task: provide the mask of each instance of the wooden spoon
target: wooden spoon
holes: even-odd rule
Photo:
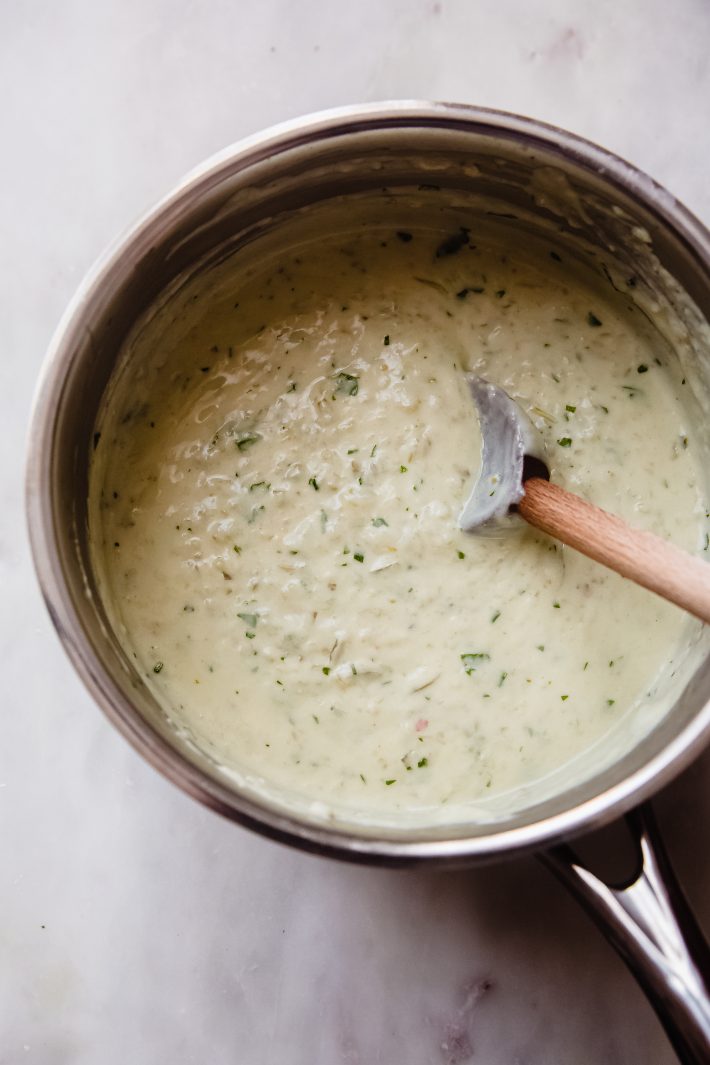
[[[462,529],[482,535],[496,536],[514,530],[520,516],[528,523],[695,615],[705,623],[710,623],[710,564],[651,533],[633,528],[621,519],[550,482],[540,435],[515,401],[502,389],[473,375],[466,376],[478,410],[483,443],[481,474],[461,514],[459,522]]]

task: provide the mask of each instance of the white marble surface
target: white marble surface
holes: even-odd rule
[[[0,753],[0,1063],[55,1065],[374,1065],[555,1065],[664,1065],[674,1060],[658,1024],[620,962],[574,904],[533,859],[459,874],[398,873],[339,865],[292,852],[222,821],[179,793],[140,761],[94,707],[62,654],[36,592],[24,532],[21,483],[25,431],[32,389],[49,336],[74,287],[106,242],[201,158],[244,134],[298,113],[347,102],[409,96],[462,100],[519,111],[567,126],[625,155],[662,181],[709,222],[710,7],[702,0],[568,0],[363,0],[340,5],[323,0],[189,3],[184,0],[8,0],[0,6],[0,127],[3,150],[0,210],[0,404],[5,443],[0,456],[0,649],[3,677]],[[706,926],[710,928],[709,756],[661,795],[657,806],[679,872]]]

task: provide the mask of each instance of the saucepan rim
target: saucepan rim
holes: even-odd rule
[[[337,108],[294,119],[244,139],[212,156],[189,174],[102,255],[81,284],[57,328],[42,369],[32,410],[26,477],[27,515],[31,546],[40,587],[55,628],[79,676],[112,723],[150,764],[185,792],[221,814],[267,836],[313,852],[349,860],[391,865],[408,865],[430,862],[449,866],[484,861],[539,848],[610,821],[667,783],[696,757],[710,737],[710,702],[705,704],[662,750],[608,789],[541,820],[480,835],[428,839],[360,833],[354,828],[312,821],[284,809],[277,809],[210,776],[161,737],[103,668],[80,622],[63,575],[54,523],[52,480],[55,415],[61,400],[76,338],[86,327],[85,315],[93,294],[106,283],[117,264],[161,220],[218,185],[225,176],[316,139],[324,141],[356,130],[411,127],[474,129],[518,137],[558,151],[639,201],[669,227],[710,276],[710,233],[684,206],[652,179],[622,159],[572,133],[524,116],[469,105],[404,101]]]

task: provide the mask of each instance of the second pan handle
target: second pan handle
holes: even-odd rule
[[[616,886],[607,884],[587,869],[568,845],[560,845],[542,853],[540,858],[570,890],[598,925],[637,979],[656,1012],[681,1062],[685,1065],[707,1065],[710,1061],[710,951],[669,864],[650,806],[644,805],[627,816],[626,820],[638,848],[638,867],[635,875],[626,883]]]

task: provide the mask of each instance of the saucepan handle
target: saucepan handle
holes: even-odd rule
[[[619,886],[610,886],[588,870],[569,846],[559,845],[541,854],[541,859],[569,889],[601,929],[635,976],[655,1010],[681,1062],[685,1065],[707,1065],[710,1060],[710,950],[673,873],[650,806],[644,804],[625,818],[639,850],[639,866],[634,878]]]

